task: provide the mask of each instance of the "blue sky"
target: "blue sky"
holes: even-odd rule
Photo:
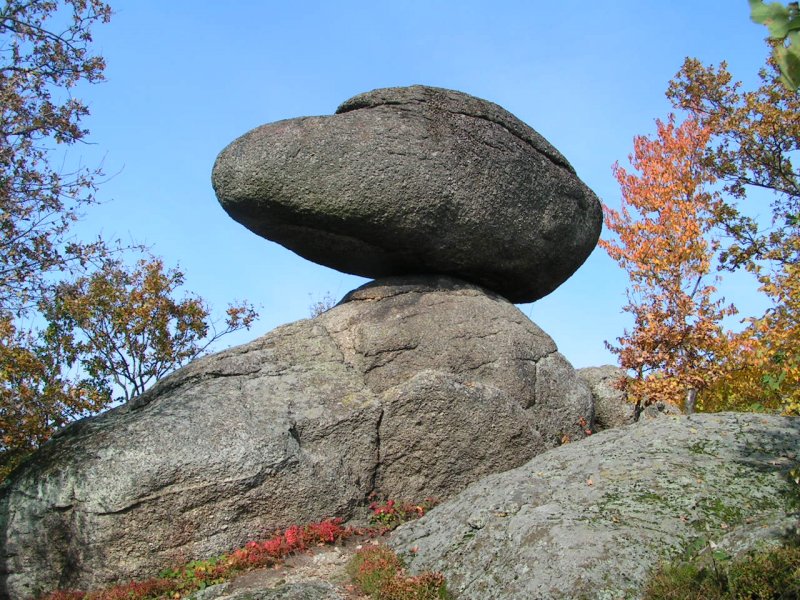
[[[206,298],[220,315],[230,299],[247,299],[259,306],[262,317],[254,329],[225,339],[222,346],[247,341],[283,323],[309,316],[309,304],[329,293],[337,298],[366,281],[311,263],[235,224],[219,207],[210,184],[211,166],[222,147],[255,126],[280,119],[332,113],[341,102],[356,94],[381,87],[423,84],[460,90],[500,104],[540,132],[570,160],[580,177],[610,206],[619,206],[619,190],[610,170],[614,161],[626,162],[634,135],[654,132],[654,118],[665,118],[670,108],[663,91],[687,55],[712,64],[727,59],[734,76],[751,85],[767,54],[763,28],[750,22],[746,0],[642,1],[484,1],[324,2],[111,0],[115,13],[110,24],[95,29],[95,48],[107,59],[107,82],[76,91],[90,106],[90,144],[70,149],[71,156],[92,167],[101,161],[108,176],[99,193],[106,203],[89,211],[77,230],[82,237],[97,234],[142,242],[186,273],[187,288]],[[622,313],[627,279],[599,247],[572,278],[545,299],[519,308],[552,336],[565,356],[577,367],[616,362],[603,343],[620,335],[630,319]],[[744,314],[759,309],[746,282],[726,288]]]

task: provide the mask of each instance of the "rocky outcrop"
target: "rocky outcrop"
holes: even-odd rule
[[[494,290],[513,302],[529,302],[548,294],[569,277],[590,256],[600,233],[602,217],[599,200],[578,178],[569,162],[534,130],[497,105],[459,92],[422,86],[376,90],[347,100],[333,116],[297,118],[264,125],[244,135],[223,150],[215,163],[212,180],[222,207],[235,219],[259,235],[279,243],[310,260],[349,273],[369,277],[430,273],[448,274]]]
[[[798,525],[797,502],[800,490],[787,474],[799,466],[800,418],[745,414],[706,414],[689,417],[670,417],[600,433],[578,443],[565,445],[534,458],[522,467],[482,479],[417,522],[402,526],[393,536],[392,545],[410,556],[412,570],[441,570],[459,600],[520,599],[639,598],[643,582],[660,561],[683,553],[694,547],[712,546],[733,556],[764,541],[776,540]]]
[[[635,408],[634,403],[628,401],[624,392],[617,386],[625,375],[625,370],[611,365],[605,365],[598,367],[588,367],[575,370],[578,376],[588,384],[594,398],[595,420],[595,427],[597,431],[628,425],[636,421]]]
[[[287,583],[273,588],[269,587],[258,587],[241,590],[230,590],[227,584],[213,586],[193,595],[192,600],[248,600],[346,600],[330,582],[311,578],[306,581]]]
[[[620,382],[626,375],[625,371],[617,366],[605,365],[598,367],[589,367],[576,370],[579,378],[586,382],[590,389],[594,400],[595,426],[595,431],[601,431],[607,429],[624,426],[636,422],[645,422],[666,416],[676,416],[681,414],[680,408],[667,402],[659,401],[641,408],[637,416],[637,406],[628,400],[626,394],[619,386]]]
[[[145,576],[175,562],[214,555],[281,527],[331,516],[350,517],[371,493],[402,499],[437,496],[445,500],[484,475],[518,466],[564,439],[583,436],[579,422],[592,420],[591,394],[557,350],[552,340],[507,300],[470,284],[446,278],[420,277],[377,282],[350,293],[340,305],[314,319],[286,325],[253,342],[198,360],[168,377],[129,404],[72,425],[49,442],[5,482],[0,503],[3,581],[0,592],[19,599],[56,587],[91,588],[109,581]]]

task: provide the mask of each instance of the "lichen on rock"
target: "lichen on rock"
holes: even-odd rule
[[[568,598],[637,597],[652,569],[664,560],[708,544],[734,555],[764,543],[775,543],[798,525],[797,485],[787,479],[788,471],[797,466],[800,443],[800,418],[732,413],[665,418],[602,432],[576,444],[570,444],[539,455],[520,468],[483,478],[419,521],[400,526],[391,542],[398,551],[416,550],[410,554],[412,569],[441,571],[458,599],[564,599]]]

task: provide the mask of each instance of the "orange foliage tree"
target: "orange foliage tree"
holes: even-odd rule
[[[81,268],[106,251],[103,242],[81,243],[69,237],[69,229],[84,207],[95,202],[95,180],[100,172],[86,168],[64,169],[62,148],[83,140],[87,133],[81,121],[89,113],[86,105],[68,92],[78,84],[103,81],[104,60],[91,52],[91,26],[108,21],[112,10],[101,0],[65,0],[60,6],[58,2],[7,0],[0,8],[0,475],[26,451],[44,441],[55,428],[80,415],[100,408],[97,397],[79,381],[64,380],[53,358],[36,345],[36,334],[31,327],[38,301],[51,276]]]
[[[735,337],[736,352],[728,353],[725,368],[729,375],[719,380],[712,393],[705,394],[701,400],[705,409],[714,410],[746,407],[756,404],[769,408],[781,408],[790,413],[800,413],[800,245],[800,173],[792,161],[800,150],[800,94],[784,85],[779,67],[771,58],[759,73],[760,83],[755,90],[743,91],[740,83],[733,80],[724,62],[717,67],[703,65],[695,59],[687,59],[666,93],[675,107],[687,112],[711,133],[702,161],[705,170],[724,184],[725,200],[715,208],[715,221],[729,243],[721,255],[724,267],[730,270],[745,269],[754,275],[761,291],[772,303],[763,315],[751,317],[747,328]],[[770,192],[772,201],[769,206],[760,205],[750,192],[755,189]]]
[[[160,378],[204,353],[215,341],[228,334],[250,326],[258,315],[248,303],[228,306],[225,324],[219,327],[210,317],[210,308],[201,298],[187,293],[181,300],[174,296],[184,281],[184,274],[178,269],[165,270],[161,259],[141,259],[132,270],[117,260],[106,260],[102,267],[89,275],[55,286],[52,293],[41,302],[41,309],[49,324],[43,339],[50,353],[59,357],[59,363],[69,367],[78,365],[93,389],[108,403],[112,401],[127,401],[139,395]]]
[[[128,400],[142,393],[158,379],[207,351],[211,344],[231,332],[250,327],[258,313],[247,303],[229,305],[223,326],[211,320],[209,306],[199,297],[187,294],[181,299],[174,297],[184,281],[184,274],[176,269],[165,270],[161,259],[140,259],[134,268],[128,268],[121,261],[105,258],[101,267],[89,274],[55,285],[39,300],[39,309],[49,326],[42,332],[17,331],[12,320],[0,318],[0,480],[26,454],[43,443],[58,429],[76,418],[98,412],[114,401]]]
[[[661,400],[679,405],[685,401],[691,404],[698,392],[708,388],[720,375],[719,356],[728,352],[728,339],[721,326],[721,319],[736,312],[734,306],[724,306],[722,299],[715,299],[716,290],[711,281],[718,241],[708,238],[720,203],[719,196],[708,189],[716,180],[703,166],[702,161],[710,130],[691,118],[677,126],[673,115],[665,122],[657,121],[657,132],[654,138],[639,136],[634,139],[634,153],[629,157],[634,173],[615,164],[614,173],[621,186],[622,198],[620,211],[604,206],[606,227],[616,236],[601,240],[600,245],[629,274],[628,304],[623,308],[634,316],[634,327],[618,339],[618,345],[607,344],[618,356],[622,367],[635,374],[627,383],[628,395],[641,406]]]
[[[62,371],[53,353],[38,348],[30,333],[23,331],[18,331],[10,319],[0,319],[0,480],[26,454],[49,438],[54,430],[77,418],[101,409],[107,404],[107,398],[87,381],[64,379]]]

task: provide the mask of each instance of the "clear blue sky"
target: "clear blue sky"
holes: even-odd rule
[[[614,161],[626,162],[634,135],[653,132],[655,118],[667,115],[666,85],[688,55],[714,64],[726,59],[735,76],[751,84],[767,53],[764,29],[750,22],[746,0],[603,1],[477,1],[327,2],[110,0],[115,12],[110,24],[95,29],[95,47],[107,59],[107,82],[77,90],[89,102],[92,115],[86,121],[92,144],[70,150],[90,167],[102,160],[109,179],[100,189],[105,205],[91,209],[79,230],[83,236],[97,233],[150,244],[154,252],[186,272],[187,288],[205,297],[220,314],[230,299],[245,298],[260,306],[262,317],[253,330],[227,338],[223,345],[248,341],[280,324],[309,316],[309,304],[328,292],[337,298],[366,281],[315,265],[253,234],[230,219],[217,204],[210,182],[211,167],[220,149],[258,124],[291,117],[331,114],[342,101],[358,93],[381,87],[423,84],[460,90],[500,104],[540,132],[569,159],[582,179],[611,207],[619,204],[619,191],[610,171]],[[621,313],[627,279],[598,248],[580,270],[550,296],[520,308],[553,337],[564,355],[577,367],[616,362],[603,343],[620,335],[630,319]]]

